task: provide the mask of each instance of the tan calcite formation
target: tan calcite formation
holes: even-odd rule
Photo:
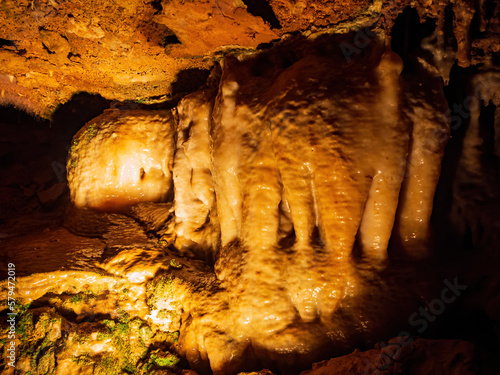
[[[305,57],[284,71],[270,85],[267,78],[252,76],[252,62],[227,61],[214,111],[213,139],[214,178],[221,231],[222,248],[215,271],[228,293],[229,312],[224,320],[233,335],[246,337],[254,347],[269,352],[275,351],[293,353],[312,350],[326,340],[325,331],[334,330],[331,319],[342,300],[359,292],[351,258],[356,240],[364,258],[374,270],[386,261],[388,244],[395,222],[408,256],[417,258],[425,256],[433,194],[440,174],[440,162],[448,135],[448,124],[440,111],[445,98],[440,84],[435,81],[414,94],[404,95],[405,85],[400,76],[402,64],[398,56],[380,44],[373,43],[367,54],[349,64],[339,58],[314,56]],[[239,344],[225,345],[225,350],[220,349],[221,340],[194,344],[202,359],[206,356],[215,372],[225,373],[228,365],[222,360],[246,349]],[[280,242],[284,228],[288,228],[288,241]],[[191,328],[201,332],[198,323],[195,318]],[[428,103],[421,93],[432,92]],[[414,245],[419,240],[424,241],[424,247]],[[398,202],[404,203],[397,215]],[[200,361],[191,355],[192,363]]]
[[[444,95],[441,76],[433,69],[428,69],[428,65],[420,60],[415,65],[414,70],[411,76],[407,75],[404,87],[404,95],[407,105],[406,114],[412,123],[411,138],[408,157],[405,166],[405,178],[399,198],[399,203],[394,233],[394,240],[398,241],[405,253],[403,257],[421,258],[426,257],[429,253],[431,237],[430,221],[433,208],[433,201],[441,170],[441,160],[444,154],[444,148],[450,136],[450,122],[447,116],[448,104]]]
[[[175,237],[171,239],[179,250],[187,255],[196,256],[213,263],[215,255],[214,251],[218,246],[220,231],[217,214],[214,186],[211,170],[212,166],[210,132],[213,103],[216,93],[214,89],[195,92],[182,99],[176,110],[178,117],[176,136],[175,162],[173,168],[173,177],[175,201],[174,205],[175,215]]]
[[[67,164],[68,178],[72,203],[77,207],[86,207],[99,210],[112,211],[129,207],[140,202],[156,202],[165,201],[172,187],[172,168],[174,152],[174,123],[170,111],[159,111],[155,112],[138,110],[130,111],[109,110],[99,117],[90,122],[76,134],[72,142]]]
[[[449,132],[441,80],[423,59],[408,67],[410,76],[402,77],[403,63],[382,37],[373,39],[361,54],[346,60],[338,43],[345,39],[321,36],[306,41],[307,48],[297,48],[291,64],[272,52],[251,56],[229,57],[224,61],[219,86],[199,91],[184,98],[173,112],[163,112],[164,121],[139,111],[145,127],[122,133],[133,146],[147,134],[146,128],[164,135],[154,142],[164,150],[165,160],[171,160],[174,138],[176,142],[173,159],[174,223],[162,238],[182,253],[215,262],[216,283],[210,289],[193,291],[192,298],[174,302],[182,306],[181,344],[184,355],[194,368],[209,366],[216,374],[230,374],[243,367],[248,358],[268,356],[284,368],[317,355],[328,342],[343,342],[336,316],[348,301],[365,292],[366,284],[360,276],[359,267],[372,274],[388,265],[388,250],[391,237],[406,259],[419,258],[427,254],[434,191],[440,174],[440,163]],[[139,155],[130,147],[121,149],[106,146],[107,151],[82,145],[71,157],[86,155],[93,165],[105,165],[112,170],[126,160],[135,160]],[[108,145],[110,121],[116,121],[116,131],[130,123],[140,124],[134,111],[106,114],[94,121],[98,128],[93,145]],[[76,163],[69,177],[73,201],[80,196],[79,189],[96,192],[105,173],[97,173],[95,180],[78,181],[86,172],[85,164]],[[129,202],[131,191],[116,185],[123,195],[122,202]],[[170,182],[170,173],[164,170],[165,185]],[[85,137],[89,124],[75,139]],[[172,121],[177,128],[174,137]]]
[[[399,101],[399,75],[402,65],[391,51],[381,57],[383,48],[377,47],[368,60],[359,60],[353,65],[332,58],[306,57],[282,73],[268,90],[265,79],[251,75],[252,63],[227,64],[222,80],[214,118],[214,175],[221,227],[222,250],[216,268],[220,278],[241,290],[239,305],[244,310],[240,319],[252,323],[256,317],[264,321],[274,322],[266,315],[275,315],[279,305],[283,312],[278,324],[268,328],[268,333],[279,330],[297,319],[295,308],[304,321],[312,321],[321,315],[328,317],[334,310],[339,300],[354,287],[349,275],[351,253],[362,217],[364,224],[360,230],[365,256],[378,262],[387,258],[387,244],[392,230],[408,145],[410,123],[404,120]],[[287,221],[292,243],[282,246],[278,244],[283,226]],[[272,307],[268,312],[257,306],[267,303]],[[356,77],[346,74],[346,69],[355,69]],[[378,135],[390,133],[391,143]],[[252,300],[246,304],[240,299],[250,295]],[[376,174],[373,192],[368,194]],[[256,303],[257,295],[262,303]]]

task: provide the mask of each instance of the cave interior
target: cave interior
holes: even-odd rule
[[[493,0],[415,3],[395,2],[339,2],[268,0],[226,1],[152,1],[138,19],[145,42],[126,49],[132,37],[120,31],[114,37],[124,43],[111,53],[97,52],[92,44],[107,39],[119,13],[80,26],[87,10],[58,0],[46,1],[0,3],[0,90],[0,242],[2,278],[1,374],[237,374],[246,371],[256,374],[500,374],[500,100],[500,4]],[[11,22],[24,8],[41,18],[36,36],[27,31],[25,44],[42,48],[37,52],[21,45],[22,27],[14,30]],[[148,82],[129,73],[149,62],[157,58]],[[77,50],[75,39],[64,36],[64,27],[74,36],[86,33],[89,51]],[[114,81],[90,72],[91,64],[105,64]],[[44,64],[50,64],[62,83],[54,86]],[[122,1],[125,15],[136,2]],[[209,30],[198,26],[208,13]],[[127,58],[134,47],[138,58]],[[62,17],[66,26],[55,30]],[[103,18],[108,7],[95,13]]]

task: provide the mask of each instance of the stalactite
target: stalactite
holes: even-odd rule
[[[429,223],[444,147],[449,136],[440,73],[422,59],[409,60],[408,73],[402,76],[403,62],[390,48],[384,36],[371,39],[361,52],[346,59],[340,47],[352,34],[342,38],[334,39],[325,36],[307,41],[309,48],[296,47],[294,60],[286,64],[281,57],[270,52],[254,56],[229,56],[222,62],[222,75],[218,84],[187,96],[177,106],[174,118],[166,111],[163,120],[132,117],[126,121],[127,112],[97,119],[95,139],[71,152],[70,162],[84,154],[92,164],[121,169],[122,161],[142,157],[133,148],[95,148],[108,139],[109,127],[120,137],[127,135],[134,145],[134,134],[119,132],[129,122],[149,124],[143,129],[156,129],[166,156],[165,167],[173,160],[173,219],[157,215],[161,207],[142,205],[126,214],[141,222],[166,223],[162,239],[182,253],[215,262],[215,271],[221,290],[204,297],[191,297],[199,303],[183,309],[191,315],[180,328],[186,356],[195,367],[208,362],[215,373],[224,374],[239,366],[250,346],[256,356],[276,350],[293,353],[303,350],[317,354],[329,338],[324,332],[336,329],[335,317],[345,302],[365,292],[358,266],[373,275],[388,266],[391,234],[399,257],[412,259],[428,256]],[[101,182],[108,179],[106,172],[91,180],[85,177],[86,164],[77,162],[69,174],[73,203],[90,208],[109,208],[108,199],[114,204],[115,195],[98,193]],[[121,189],[125,202],[135,196],[126,189]],[[173,155],[173,125],[176,121],[176,147]],[[87,126],[74,140],[82,140],[91,125]],[[167,166],[164,177],[167,187],[171,173]],[[142,149],[146,154],[149,146],[145,144]]]

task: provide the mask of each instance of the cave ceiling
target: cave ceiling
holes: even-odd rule
[[[458,64],[463,67],[484,62],[494,56],[498,56],[499,10],[493,3],[485,0],[474,2],[464,0],[439,2],[435,1],[378,1],[356,0],[352,1],[222,0],[181,0],[163,1],[123,0],[117,1],[3,0],[0,4],[0,105],[11,104],[41,117],[49,117],[58,106],[68,101],[75,93],[86,92],[100,95],[107,99],[145,103],[162,102],[192,90],[208,76],[208,72],[228,50],[255,51],[260,47],[301,34],[306,36],[319,32],[343,32],[372,25],[378,30],[390,30],[397,16],[408,6],[414,7],[419,13],[421,20],[434,19],[439,30],[445,33],[445,20],[451,17],[453,45]]]

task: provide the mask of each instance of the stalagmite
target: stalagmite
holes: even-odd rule
[[[449,138],[450,128],[449,119],[445,116],[448,106],[443,92],[441,78],[435,70],[428,71],[428,64],[423,64],[420,59],[416,64],[416,71],[411,77],[407,77],[404,88],[406,105],[406,113],[412,123],[411,138],[406,167],[405,178],[402,188],[395,226],[394,236],[398,245],[402,247],[406,257],[417,259],[428,256],[430,248],[430,219],[432,214],[434,193],[441,173],[441,160],[444,155],[444,148]]]
[[[224,66],[217,100],[212,131],[215,185],[221,225],[222,248],[215,269],[218,276],[229,291],[228,299],[232,312],[231,320],[238,333],[269,348],[273,346],[280,347],[274,342],[263,343],[260,339],[262,334],[269,336],[284,329],[295,320],[295,312],[283,286],[283,254],[278,250],[279,210],[282,190],[278,168],[274,156],[270,129],[263,120],[265,105],[264,91],[267,86],[266,79],[252,76],[251,64],[228,58]],[[222,223],[229,223],[226,228]]]
[[[370,157],[378,157],[373,166],[373,177],[368,197],[366,201],[358,238],[363,252],[371,263],[387,259],[387,248],[391,234],[399,196],[400,188],[406,168],[406,157],[408,146],[408,132],[411,126],[402,111],[402,82],[400,75],[403,67],[400,59],[395,53],[388,51],[381,56],[376,72],[379,89],[379,94],[373,108],[376,117],[371,121],[374,135],[372,139],[377,138],[374,132],[379,131],[388,138],[379,140],[385,143],[376,144],[381,150]]]
[[[495,203],[500,201],[500,196],[498,186],[500,186],[500,164],[497,158],[494,141],[490,137],[498,128],[498,115],[500,103],[500,72],[496,69],[487,68],[471,77],[469,86],[467,91],[469,95],[463,99],[464,106],[468,107],[469,113],[463,112],[466,116],[459,119],[467,128],[463,144],[463,152],[460,158],[456,177],[453,188],[453,203],[450,217],[457,235],[462,239],[470,235],[473,244],[490,252],[494,251],[498,238],[500,223],[498,216],[498,205]],[[486,114],[486,107],[490,107],[493,112],[489,118]],[[485,158],[489,162],[484,162]]]

